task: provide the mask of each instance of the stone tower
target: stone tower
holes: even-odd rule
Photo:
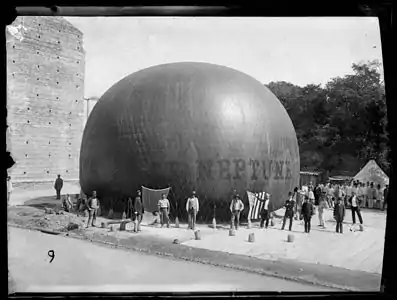
[[[53,180],[58,173],[67,180],[77,180],[79,175],[79,154],[84,122],[84,80],[85,54],[82,41],[83,37],[81,32],[70,23],[61,17],[45,17],[27,16],[17,18],[12,25],[7,27],[7,126],[7,148],[16,163],[8,172],[12,177],[14,182],[40,182]]]

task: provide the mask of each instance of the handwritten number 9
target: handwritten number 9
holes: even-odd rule
[[[53,250],[49,250],[48,252],[48,256],[52,257],[51,258],[50,263],[52,262],[55,257],[55,254]]]

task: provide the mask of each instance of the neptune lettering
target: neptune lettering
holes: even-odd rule
[[[225,181],[234,180],[249,179],[253,181],[261,179],[262,180],[267,180],[272,179],[277,181],[282,180],[287,181],[292,179],[291,161],[285,160],[271,160],[267,161],[263,160],[251,159],[247,161],[241,158],[236,158],[231,160],[227,159],[211,160],[197,160],[195,165],[189,165],[188,163],[172,161],[166,162],[152,162],[152,168],[155,172],[160,170],[172,176],[188,176],[193,169],[197,170],[197,179],[200,181],[227,180]]]

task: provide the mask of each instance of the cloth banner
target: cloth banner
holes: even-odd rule
[[[150,189],[143,186],[142,187],[142,199],[145,211],[149,212],[158,211],[158,201],[162,198],[162,194],[166,194],[167,198],[170,190],[170,188],[162,189]]]
[[[249,202],[249,212],[248,216],[249,220],[258,220],[261,218],[260,214],[265,204],[265,192],[258,193],[254,193],[247,191],[248,198]]]

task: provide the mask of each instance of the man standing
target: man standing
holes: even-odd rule
[[[318,205],[319,203],[319,199],[321,195],[322,192],[321,185],[317,185],[314,191],[315,200],[314,205]]]
[[[333,203],[332,202],[332,198],[334,194],[334,189],[330,182],[329,185],[327,192],[327,203],[329,207],[332,207]]]
[[[363,224],[362,215],[361,217],[360,208],[360,202],[355,192],[353,190],[352,195],[352,196],[349,200],[350,206],[351,204],[352,218],[353,224],[355,224],[355,214],[357,213],[360,223],[361,224]]]
[[[188,229],[196,230],[195,229],[196,221],[196,217],[199,210],[199,202],[197,196],[196,198],[196,193],[194,190],[192,193],[192,196],[187,199],[186,208],[186,209],[188,216]]]
[[[9,175],[7,178],[7,204],[9,204],[10,198],[10,196],[13,190],[13,186],[11,181],[11,177]]]
[[[89,214],[88,222],[87,223],[86,227],[87,229],[90,225],[91,224],[94,228],[98,209],[100,204],[98,199],[96,191],[93,191],[92,195],[93,196],[89,198],[87,202],[87,207]]]
[[[352,183],[350,183],[346,188],[346,192],[345,205],[349,204],[348,203],[348,198],[349,200],[352,194]]]
[[[158,208],[160,213],[161,223],[161,228],[163,228],[165,223],[167,224],[167,228],[171,227],[170,226],[169,221],[169,211],[170,205],[169,201],[166,197],[166,194],[162,194],[162,200],[161,198],[158,202]]]
[[[141,227],[140,227],[142,220],[144,212],[144,206],[141,199],[141,192],[139,189],[137,192],[137,196],[134,201],[133,205],[134,219],[133,221],[137,220],[137,224],[136,231],[141,231]]]
[[[126,217],[132,219],[130,220],[134,221],[134,216],[135,218],[134,211],[134,202],[132,198],[130,197],[128,197],[127,200]]]
[[[56,199],[59,200],[61,199],[61,190],[63,186],[63,180],[60,175],[58,175],[56,180],[55,181],[54,187],[56,191]]]
[[[292,192],[289,192],[288,197],[289,197],[284,206],[286,210],[285,213],[281,230],[284,230],[287,218],[289,218],[289,231],[293,230],[292,229],[293,216],[294,212],[293,213],[294,207],[294,202],[292,196]]]
[[[232,200],[230,206],[230,210],[232,215],[231,220],[231,228],[234,229],[238,230],[240,215],[241,211],[245,210],[244,209],[244,205],[240,198],[238,194],[235,193],[232,198]]]
[[[314,209],[313,204],[309,199],[310,198],[306,196],[305,199],[305,201],[302,206],[302,213],[304,221],[304,227],[305,233],[310,233],[311,225],[311,218],[314,213]]]
[[[387,205],[387,199],[389,190],[389,186],[387,184],[384,189],[383,194],[384,200],[382,209],[385,210],[385,208]]]
[[[374,208],[374,203],[376,200],[376,190],[372,181],[368,190],[367,189],[368,195],[368,199],[369,205],[367,206],[371,209]]]
[[[336,223],[336,232],[339,233],[343,234],[343,222],[345,214],[345,209],[344,205],[339,198],[338,200],[337,198],[337,202],[334,208],[334,216]]]
[[[382,185],[378,184],[376,190],[376,204],[375,208],[377,209],[381,209],[383,205],[383,192],[381,188],[381,186]]]
[[[268,228],[269,220],[269,214],[268,207],[270,200],[270,194],[266,193],[265,196],[265,202],[261,213],[261,217],[260,228],[263,228],[265,224],[265,226],[266,230]]]
[[[320,198],[320,202],[318,208],[319,226],[325,228],[326,228],[326,223],[324,219],[324,211],[329,208],[327,198],[328,196],[325,194],[324,193],[322,198]]]
[[[294,210],[294,214],[295,220],[299,220],[297,219],[301,217],[297,215],[299,214],[300,216],[301,206],[301,200],[303,193],[297,188],[299,187],[295,187],[294,190],[293,194],[293,198],[295,205]]]

